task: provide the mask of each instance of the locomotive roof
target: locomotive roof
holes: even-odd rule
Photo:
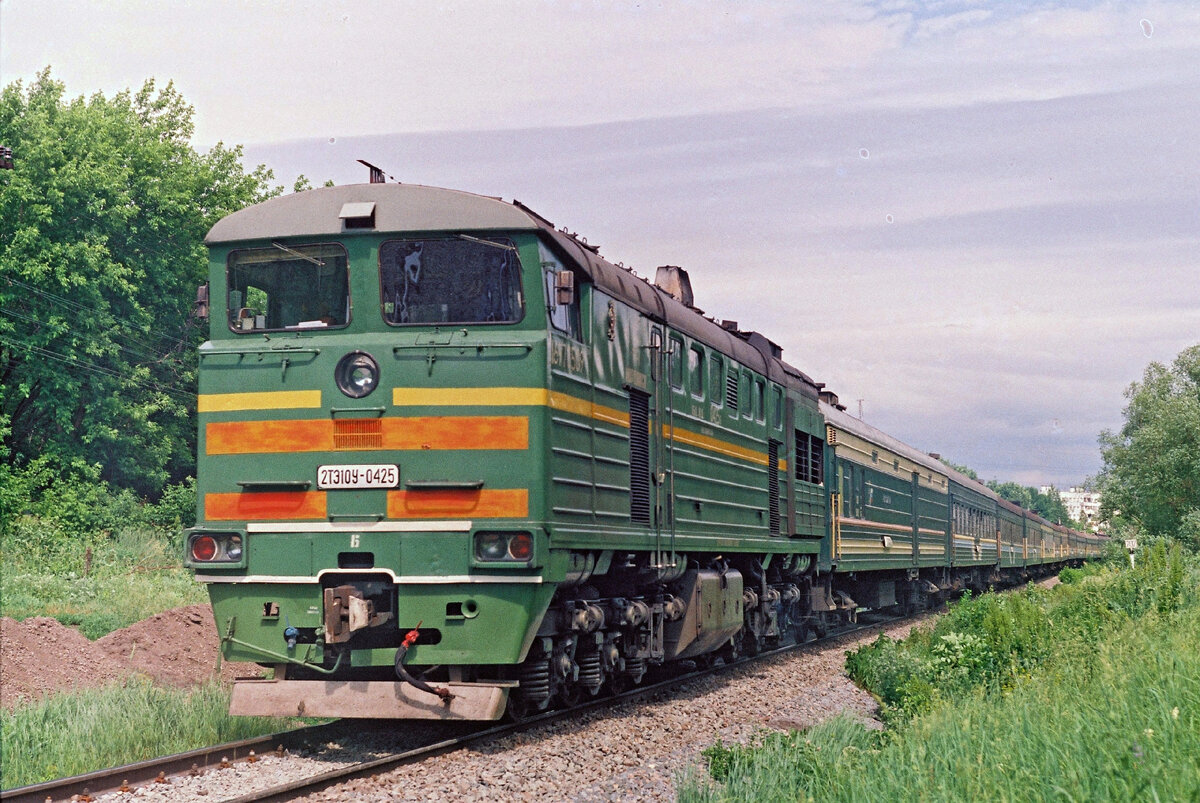
[[[505,230],[536,229],[537,225],[525,211],[498,199],[460,191],[414,185],[380,183],[336,186],[283,195],[238,211],[218,221],[204,240],[208,245],[274,238],[313,236],[338,236],[345,232],[340,214],[347,203],[374,203],[375,232],[406,232],[452,230]]]
[[[561,258],[587,275],[595,285],[656,320],[710,346],[815,401],[818,387],[807,375],[776,357],[777,348],[761,335],[727,330],[646,280],[601,258],[595,248],[556,228],[550,222],[518,202],[507,203],[498,198],[449,189],[397,183],[373,183],[320,188],[282,196],[246,208],[221,219],[209,232],[204,243],[214,245],[276,238],[338,236],[346,233],[341,215],[347,204],[373,204],[375,228],[351,232],[516,231],[537,231]]]

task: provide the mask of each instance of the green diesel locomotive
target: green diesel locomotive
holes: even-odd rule
[[[1099,539],[1050,525],[925,455],[848,416],[831,393],[782,359],[780,348],[762,335],[705,317],[694,305],[686,271],[664,266],[653,284],[599,257],[598,250],[515,202],[431,187],[376,183],[311,190],[270,200],[224,218],[208,234],[212,272],[197,301],[213,323],[199,364],[198,525],[186,535],[186,562],[210,591],[224,658],[273,667],[273,679],[237,682],[230,710],[237,714],[466,719],[519,716],[639,682],[653,664],[734,656],[852,620],[860,608],[918,608],[955,589],[1027,577],[1099,550]]]

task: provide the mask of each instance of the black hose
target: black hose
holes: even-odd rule
[[[454,697],[447,687],[432,687],[423,680],[410,674],[403,665],[403,661],[407,653],[408,643],[403,643],[397,650],[395,661],[395,670],[398,677],[421,691],[438,696],[447,705]]]

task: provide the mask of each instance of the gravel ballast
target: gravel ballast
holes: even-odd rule
[[[788,653],[747,663],[720,674],[681,683],[678,688],[641,701],[629,702],[431,758],[374,777],[350,781],[302,799],[313,801],[488,800],[549,801],[675,800],[675,780],[690,767],[704,768],[699,752],[718,741],[746,743],[759,731],[804,729],[844,712],[871,727],[878,727],[876,700],[845,677],[845,652],[874,639],[880,631],[898,639],[933,613],[922,617],[808,645]],[[110,801],[221,801],[290,782],[430,741],[446,734],[440,725],[402,724],[393,733],[368,732],[302,755],[265,755],[255,764],[236,763],[231,767],[101,798]]]

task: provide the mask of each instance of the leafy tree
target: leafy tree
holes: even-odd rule
[[[976,472],[972,469],[964,465],[957,464],[944,458],[939,458],[941,463],[954,470],[978,482],[979,478]]]
[[[220,144],[202,155],[190,146],[193,110],[170,84],[159,90],[151,79],[139,91],[66,99],[64,85],[52,79],[48,67],[27,87],[15,81],[0,92],[0,130],[14,153],[15,169],[0,171],[0,452],[10,473],[41,459],[52,461],[61,475],[73,475],[80,466],[97,468],[101,480],[155,497],[167,482],[183,480],[193,467],[196,346],[203,339],[190,314],[196,287],[206,276],[205,231],[222,216],[278,192],[268,186],[273,175],[261,166],[248,174],[240,164],[241,150]]]
[[[1200,544],[1200,344],[1181,351],[1169,368],[1155,361],[1147,367],[1141,383],[1134,382],[1126,391],[1125,423],[1119,432],[1104,431],[1100,437],[1104,467],[1100,479],[1102,494],[1102,515],[1110,516],[1117,513],[1155,535],[1180,536]]]
[[[1082,525],[1072,519],[1057,490],[1052,487],[1049,493],[1042,493],[1038,488],[1022,486],[1012,482],[1000,483],[992,479],[986,485],[1000,497],[1034,512],[1051,522],[1059,523],[1081,529]]]

